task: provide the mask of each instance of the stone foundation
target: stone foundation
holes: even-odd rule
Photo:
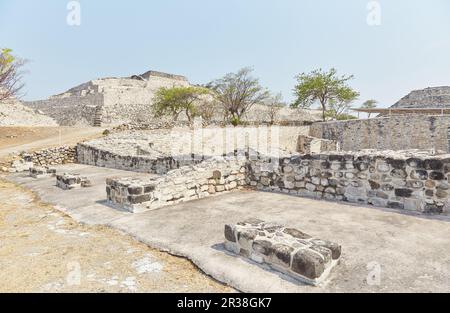
[[[171,171],[165,177],[151,178],[146,179],[138,178],[109,178],[106,182],[106,188],[107,198],[110,203],[114,205],[132,212],[138,212],[155,209],[165,206],[182,202],[204,198],[219,193],[242,189],[245,184],[245,169],[243,162],[226,161],[222,158],[214,158],[195,166],[187,166]]]
[[[29,175],[34,178],[55,177],[56,175],[56,169],[51,169],[47,167],[34,167],[29,169]]]
[[[77,188],[86,187],[91,187],[92,185],[91,181],[86,177],[83,177],[78,174],[75,174],[65,173],[62,175],[57,175],[56,178],[56,185],[60,188],[65,190],[69,190]]]
[[[251,219],[234,225],[225,225],[225,245],[226,249],[234,253],[250,259],[258,263],[268,265],[275,270],[302,281],[311,284],[316,285],[325,280],[334,266],[338,264],[341,254],[341,248],[338,244],[327,241],[314,238],[296,229],[284,227],[278,224],[268,223],[255,219]]]

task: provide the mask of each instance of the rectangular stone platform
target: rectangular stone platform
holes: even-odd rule
[[[78,174],[66,173],[62,174],[64,175],[57,175],[56,178],[56,185],[60,188],[65,190],[69,190],[77,188],[86,187],[91,187],[92,185],[91,181],[86,177],[83,177]]]
[[[53,176],[56,176],[56,169],[52,169],[47,167],[34,167],[29,169],[29,175],[34,178],[55,177]]]
[[[277,224],[269,223],[256,219],[250,219],[235,225],[225,225],[225,248],[231,252],[252,260],[258,263],[268,265],[275,270],[306,283],[316,285],[325,280],[334,266],[339,263],[341,252],[341,246],[335,243],[315,238],[296,229],[291,228],[287,228]]]
[[[206,161],[196,166],[188,166],[178,169],[170,171],[167,175],[160,177],[126,178],[108,178],[106,181],[106,188],[107,198],[110,204],[134,213],[138,213],[143,211],[157,209],[165,206],[204,198],[213,195],[225,192],[242,189],[245,184],[245,168],[238,162],[231,161],[229,162],[219,158]]]

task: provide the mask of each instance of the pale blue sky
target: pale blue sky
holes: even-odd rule
[[[0,47],[10,47],[20,56],[31,60],[28,66],[29,73],[26,77],[26,99],[41,99],[66,90],[85,81],[104,76],[125,76],[153,69],[187,76],[192,83],[203,83],[245,66],[252,66],[263,84],[275,92],[282,92],[286,100],[291,100],[295,74],[317,68],[336,67],[341,74],[355,74],[352,86],[361,92],[361,100],[375,98],[385,106],[390,105],[413,89],[450,84],[450,0],[381,0],[381,26],[368,26],[366,0],[221,0],[183,0],[143,1],[81,0],[81,27],[71,27],[66,24],[67,0],[0,0]]]

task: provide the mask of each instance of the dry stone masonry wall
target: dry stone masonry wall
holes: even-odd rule
[[[39,150],[34,152],[29,153],[23,152],[25,153],[20,154],[20,158],[27,162],[31,162],[37,166],[50,166],[63,164],[76,163],[76,147],[72,146],[60,146],[62,147],[57,147]]]
[[[281,192],[298,196],[332,200],[339,200],[418,212],[436,214],[449,212],[449,187],[450,155],[434,156],[418,153],[408,153],[388,152],[363,152],[356,154],[336,154],[298,155],[280,159],[276,164],[269,159],[260,158],[247,163],[247,183],[259,190]]]
[[[125,209],[131,212],[139,212],[158,208],[169,205],[207,197],[219,193],[242,189],[245,184],[245,167],[243,162],[233,161],[227,161],[222,158],[214,158],[195,166],[187,166],[171,171],[166,175],[162,177],[144,179],[140,178],[109,178],[106,182],[106,188],[107,198],[110,203]]]
[[[318,154],[294,154],[280,151],[276,157],[269,157],[252,149],[236,150],[224,155],[233,157],[239,155],[245,159],[241,165],[246,164],[246,185],[264,191],[285,192],[293,195],[323,199],[354,202],[383,207],[435,214],[450,212],[449,207],[450,192],[448,178],[450,163],[450,155],[433,155],[431,151],[412,150],[402,151],[362,151],[357,153],[347,152],[325,152]],[[124,132],[86,143],[78,144],[77,157],[80,163],[140,172],[171,176],[181,168],[186,177],[193,167],[207,165],[209,161],[218,155],[199,156],[188,149],[182,153],[172,153],[173,133],[166,131],[155,132]],[[223,141],[216,135],[201,137],[209,148],[222,157]],[[119,192],[120,198],[115,200],[114,193],[110,200],[119,203],[133,195]],[[161,178],[151,184],[165,186],[167,182]],[[177,143],[175,147],[190,147],[191,140],[186,145]],[[125,182],[124,185],[132,185],[136,182]],[[152,190],[151,197],[158,198]],[[195,195],[183,197],[183,202],[190,197]],[[168,192],[172,195],[172,188],[167,188]],[[178,200],[179,194],[173,198]],[[208,187],[202,183],[202,188]],[[184,181],[178,177],[177,181]],[[181,128],[180,133],[186,130]],[[181,186],[176,187],[181,190]]]
[[[450,116],[446,115],[442,116],[412,115],[406,116],[395,116],[362,120],[336,121],[312,124],[310,130],[310,136],[329,140],[338,141],[341,151],[357,151],[365,149],[390,150],[425,149],[434,149],[446,153],[450,152],[449,147],[449,138],[448,134],[450,127]]]
[[[235,225],[225,225],[225,249],[261,264],[266,264],[275,270],[305,282],[316,285],[325,280],[333,267],[338,264],[341,254],[341,246],[335,243],[315,238],[296,229],[284,227],[280,225],[272,223],[266,223],[257,219],[250,219]]]

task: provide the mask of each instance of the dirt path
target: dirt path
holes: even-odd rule
[[[91,127],[0,127],[0,158],[5,157],[12,153],[14,153],[45,148],[64,145],[73,145],[80,141],[101,136],[104,129]]]
[[[80,225],[55,209],[36,200],[32,193],[11,183],[5,181],[0,178],[0,292],[232,292],[233,290],[216,282],[199,272],[189,261],[149,248],[127,236],[108,228]]]

